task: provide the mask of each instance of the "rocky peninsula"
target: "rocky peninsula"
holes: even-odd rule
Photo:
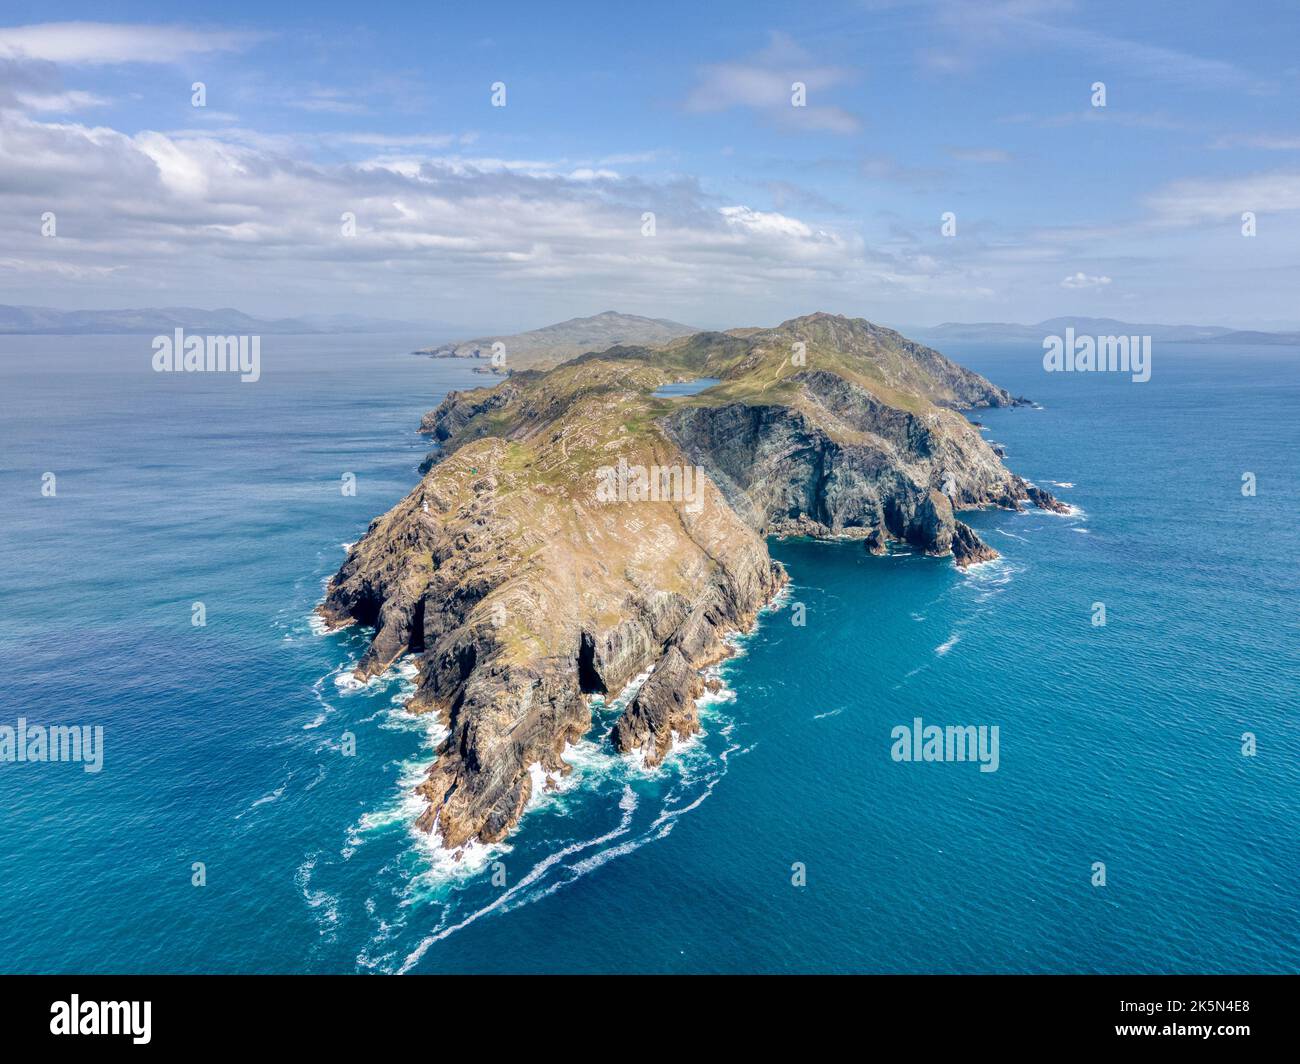
[[[613,746],[656,766],[678,739],[697,732],[701,669],[728,656],[727,636],[748,629],[787,579],[765,546],[768,535],[860,540],[875,554],[898,542],[966,567],[998,556],[956,514],[982,507],[1068,509],[1010,471],[959,410],[1026,403],[932,350],[871,322],[818,313],[771,328],[694,333],[657,347],[620,346],[581,355],[548,370],[518,370],[493,387],[451,393],[421,424],[435,445],[415,490],[371,525],[329,585],[319,613],[333,626],[355,622],[375,628],[357,676],[375,676],[409,653],[421,662],[411,711],[438,713],[450,731],[419,791],[428,804],[418,823],[454,850],[470,840],[498,841],[515,827],[531,794],[535,764],[549,777],[568,773],[563,751],[591,731],[590,696],[617,694],[640,673],[650,673],[612,729]],[[706,377],[720,382],[698,394],[669,398],[654,394],[663,385]]]

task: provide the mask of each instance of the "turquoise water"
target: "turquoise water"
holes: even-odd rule
[[[948,352],[1044,408],[978,412],[1013,468],[1082,508],[1075,517],[987,512],[968,518],[1004,558],[963,576],[946,561],[806,542],[773,543],[795,586],[723,669],[728,690],[704,709],[705,732],[652,774],[613,756],[602,739],[617,708],[603,708],[564,791],[539,798],[508,845],[452,865],[411,832],[409,792],[440,736],[399,709],[409,681],[397,672],[360,689],[347,681],[365,633],[316,634],[310,612],[348,543],[413,484],[425,446],[412,429],[446,389],[482,383],[466,366],[407,355],[429,337],[264,337],[262,381],[150,373],[147,338],[0,338],[4,500],[0,649],[10,666],[0,719],[104,725],[104,770],[90,775],[74,764],[0,764],[0,969],[7,971],[1295,971],[1300,969],[1300,727],[1296,724],[1300,351],[1162,344],[1148,385],[1102,375],[1044,375],[1035,348],[969,346]],[[889,730],[918,716],[928,723],[999,726],[1000,766],[893,763]],[[40,497],[43,472],[57,473],[57,497]],[[1257,735],[1258,756],[1241,756],[1242,732]],[[1092,862],[1106,862],[1107,886],[1091,886]],[[1257,474],[1257,496],[1240,494],[1245,471]],[[1106,603],[1107,625],[1092,626],[1093,602]],[[191,625],[193,602],[205,603],[206,627]],[[356,474],[356,496],[339,491],[344,472]],[[206,865],[206,886],[191,886],[195,861]]]

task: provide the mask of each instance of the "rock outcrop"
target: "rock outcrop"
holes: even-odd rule
[[[620,717],[611,734],[615,748],[624,752],[643,751],[645,764],[652,767],[661,763],[669,750],[674,737],[685,738],[697,733],[700,729],[695,700],[703,691],[703,680],[677,646],[670,646]]]
[[[972,565],[994,560],[998,557],[997,552],[983,543],[969,526],[957,520],[954,525],[951,547],[955,562],[960,567],[964,568]]]
[[[643,671],[651,673],[612,729],[613,746],[656,765],[674,742],[697,732],[701,669],[727,656],[729,633],[746,630],[787,579],[764,545],[769,534],[864,540],[867,551],[884,553],[890,540],[967,565],[997,557],[955,513],[966,508],[1064,505],[1008,471],[957,407],[1012,405],[1021,401],[929,349],[867,322],[817,314],[770,329],[696,334],[656,348],[616,347],[539,372],[516,373],[494,387],[449,394],[420,426],[436,442],[418,487],[368,529],[330,584],[319,613],[330,623],[373,625],[374,637],[356,672],[375,676],[407,652],[420,655],[420,671],[410,710],[440,714],[450,731],[419,791],[429,804],[418,822],[454,849],[472,839],[499,841],[514,827],[530,799],[535,764],[549,775],[565,773],[564,750],[591,731],[590,695],[617,693]],[[653,394],[661,384],[704,376],[722,383],[696,395],[670,399]]]
[[[1022,482],[1026,492],[1026,496],[1031,503],[1041,509],[1063,514],[1071,513],[1071,508],[1058,500],[1050,493],[1033,485]]]

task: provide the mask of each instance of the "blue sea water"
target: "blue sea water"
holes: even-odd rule
[[[399,670],[360,688],[347,677],[365,645],[365,632],[317,633],[310,614],[349,542],[412,486],[425,446],[413,427],[447,389],[482,384],[462,363],[410,357],[428,336],[264,337],[262,381],[150,372],[147,337],[0,338],[3,529],[0,722],[102,724],[104,766],[0,763],[0,971],[514,972],[519,971],[1111,972],[1300,971],[1300,726],[1297,722],[1297,453],[1300,448],[1300,351],[1158,344],[1149,384],[1111,375],[1045,374],[1032,346],[961,345],[947,352],[1043,408],[977,412],[1012,467],[1080,508],[1075,516],[981,512],[967,518],[1003,558],[962,575],[948,561],[806,542],[772,543],[794,586],[721,671],[728,687],[703,709],[705,731],[652,773],[613,755],[603,738],[618,707],[602,707],[562,792],[537,796],[510,842],[452,862],[412,831],[411,787],[431,758],[438,725],[401,711],[411,681]],[[920,716],[926,723],[999,726],[1000,768],[892,762],[890,730]],[[56,473],[57,495],[41,496],[42,473]],[[1242,733],[1256,735],[1257,756],[1242,756]],[[1256,474],[1257,495],[1241,494],[1244,472]],[[356,496],[341,492],[343,473],[356,474]],[[1106,886],[1091,885],[1096,861],[1106,865]]]

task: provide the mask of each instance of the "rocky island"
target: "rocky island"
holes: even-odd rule
[[[727,636],[748,629],[787,579],[765,546],[768,535],[860,540],[875,554],[898,542],[966,567],[998,556],[955,514],[967,508],[1036,506],[1064,512],[1066,506],[1009,471],[960,410],[1026,403],[932,350],[871,322],[818,313],[770,328],[695,333],[655,347],[617,346],[580,355],[553,368],[516,371],[493,387],[450,393],[420,426],[436,445],[413,492],[371,525],[328,586],[320,613],[332,626],[356,622],[375,629],[357,672],[361,679],[381,673],[406,654],[418,655],[420,668],[410,711],[439,713],[450,731],[419,791],[428,804],[418,823],[454,850],[471,840],[498,841],[516,825],[532,792],[534,765],[550,777],[569,772],[562,755],[592,729],[591,695],[615,695],[641,674],[650,672],[612,729],[613,745],[655,766],[674,741],[699,731],[700,670],[728,655]],[[656,396],[661,385],[713,378],[719,383],[693,395]]]

